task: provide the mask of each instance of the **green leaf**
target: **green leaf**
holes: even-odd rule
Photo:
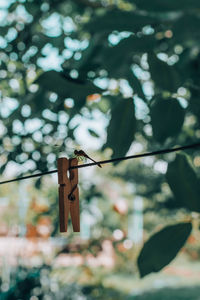
[[[180,223],[173,225],[168,226],[151,236],[149,240],[145,243],[140,253],[137,261],[141,277],[145,276],[152,272],[157,272],[170,263],[175,257],[181,248],[182,248],[190,234],[192,229],[192,224],[189,222],[185,223]]]
[[[37,84],[41,85],[44,89],[57,93],[60,97],[65,98],[70,97],[74,99],[79,101],[79,105],[77,106],[81,106],[84,105],[86,97],[91,94],[96,93],[101,93],[103,90],[94,85],[92,82],[88,81],[81,81],[77,79],[73,79],[69,77],[62,73],[57,72],[52,70],[53,71],[48,71],[42,74],[36,81]]]
[[[34,35],[33,44],[40,50],[47,44],[49,43],[53,45],[53,47],[59,48],[59,50],[63,49],[65,47],[64,44],[64,38],[65,38],[64,34],[62,34],[59,36],[54,37],[50,37],[40,32],[36,32],[38,33]]]
[[[200,181],[197,176],[195,172],[186,155],[182,154],[177,154],[176,159],[168,165],[168,169],[166,174],[166,178],[169,185],[174,195],[177,202],[179,206],[185,207],[192,211],[200,212]]]
[[[42,180],[41,177],[39,178],[35,181],[35,188],[39,190],[40,189],[41,189]]]
[[[151,121],[153,132],[153,136],[155,140],[161,143],[162,143],[169,137],[173,137],[177,135],[178,135],[181,130],[184,120],[185,112],[178,101],[178,100],[171,98],[167,98],[169,99],[155,99],[151,106],[150,111]]]
[[[191,98],[190,100],[188,109],[196,116],[199,123],[200,123],[200,94],[198,93],[199,94],[192,97]]]
[[[38,116],[38,109],[41,113],[42,111],[42,110],[49,106],[49,100],[47,95],[47,91],[40,87],[36,93],[32,93],[27,95],[25,98],[26,101],[29,102],[32,110],[32,116]]]
[[[156,55],[152,53],[148,55],[148,61],[151,77],[155,84],[155,87],[171,92],[176,92],[177,90],[180,86],[181,85],[181,81],[178,73],[174,67],[169,65],[165,62],[158,59]]]
[[[107,131],[107,141],[103,148],[110,147],[113,151],[112,157],[117,157],[125,155],[129,149],[133,141],[136,130],[136,126],[135,109],[132,98],[127,99],[122,99],[118,100],[117,104],[111,109],[111,119]]]
[[[131,70],[128,72],[127,79],[128,80],[130,85],[133,89],[134,93],[138,95],[141,99],[145,100],[146,103],[146,98],[143,91],[142,85],[140,81]]]
[[[122,51],[136,53],[143,53],[151,51],[153,49],[154,49],[158,42],[157,41],[154,35],[146,35],[141,36],[131,36],[120,41],[115,47],[115,49],[118,49],[118,51]]]
[[[102,32],[106,32],[108,33],[114,31],[125,31],[136,32],[139,30],[141,30],[144,26],[152,24],[159,23],[158,18],[145,15],[134,12],[131,12],[119,10],[115,9],[116,10],[111,10],[106,13],[102,16],[99,16],[95,18],[90,22],[85,25],[85,29],[90,31],[92,33]]]
[[[146,0],[134,0],[134,2],[137,6],[139,8],[143,10],[145,10],[157,12],[178,11],[179,11],[191,9],[200,8],[200,4],[199,0],[183,0],[179,1],[169,0],[161,0],[163,1],[157,0],[152,1]]]
[[[191,43],[196,40],[198,45],[199,45],[200,34],[199,30],[200,22],[200,17],[193,14],[186,14],[188,15],[184,15],[175,22],[172,28],[173,33],[173,37],[177,44],[178,42],[183,43],[190,47],[191,47]]]
[[[108,47],[110,48],[105,49],[103,53],[105,57],[105,59],[108,58],[108,60],[113,59],[113,56],[117,58],[124,58],[124,54],[126,53],[126,55],[130,54],[143,53],[151,51],[156,46],[157,42],[154,36],[143,36],[141,37],[131,36],[127,38],[125,38],[119,42],[116,46]]]
[[[88,129],[88,131],[90,134],[92,136],[96,138],[99,138],[99,136],[94,130],[90,129]]]
[[[15,2],[11,3],[11,4],[8,9],[9,12],[14,12],[18,6],[19,5],[21,5],[19,3]]]
[[[32,2],[28,2],[24,3],[24,6],[27,12],[32,15],[36,15],[38,13],[40,9],[36,3]]]
[[[10,27],[8,26],[1,26],[0,29],[0,34],[1,36],[5,36],[7,33]]]
[[[73,60],[72,67],[77,70],[85,71],[85,73],[92,70],[95,71],[95,69],[99,67],[99,65],[101,65],[103,59],[102,58],[102,53],[105,46],[101,35],[97,35],[90,39],[90,41],[88,46],[82,53],[82,55],[80,60]],[[68,61],[65,62],[68,63]]]
[[[133,54],[144,53],[151,51],[156,46],[157,42],[154,36],[143,36],[141,37],[131,36],[129,37],[124,39],[119,42],[116,46],[108,47],[102,50],[102,64],[109,73],[109,75],[115,78],[121,78],[126,76],[127,72],[129,69],[132,62],[132,60]]]

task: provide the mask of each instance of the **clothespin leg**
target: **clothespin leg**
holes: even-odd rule
[[[70,204],[67,198],[68,196],[67,190],[66,186],[60,186],[59,189],[59,212],[60,228],[60,232],[67,232],[68,222],[68,217],[70,209]]]
[[[59,214],[60,228],[60,232],[67,232],[68,217],[70,209],[70,203],[68,200],[68,194],[70,193],[71,187],[70,182],[67,176],[67,172],[69,168],[69,162],[67,158],[59,158],[57,162],[58,172],[58,182],[60,186],[59,187]]]
[[[70,170],[70,177],[71,187],[72,189],[75,188],[73,192],[74,200],[72,201],[70,201],[70,211],[72,223],[73,228],[74,232],[80,232],[80,218],[79,203],[79,199],[78,180],[78,169],[72,169],[74,170]],[[77,158],[72,158],[74,159],[70,159],[69,162],[70,167],[78,165],[78,161]]]

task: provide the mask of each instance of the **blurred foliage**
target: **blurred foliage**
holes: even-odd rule
[[[105,296],[109,299],[124,299],[125,295],[110,288],[106,288],[100,285],[89,286],[89,285],[82,286],[76,283],[63,286],[58,281],[55,277],[51,276],[52,271],[49,267],[44,265],[40,268],[36,268],[30,269],[23,267],[19,267],[13,271],[11,278],[11,288],[6,292],[0,294],[2,300],[13,300],[22,299],[26,300],[31,299],[57,299],[61,300],[90,299],[102,299],[103,296]]]
[[[186,287],[176,288],[172,288],[166,287],[168,288],[162,288],[157,291],[155,291],[147,292],[142,295],[138,295],[133,297],[129,297],[128,300],[134,299],[137,300],[157,300],[161,299],[168,300],[172,299],[177,300],[185,300],[189,299],[194,300],[198,300],[198,296],[199,286],[196,286],[192,287]]]
[[[0,160],[2,173],[11,162],[20,166],[18,175],[35,170],[42,171],[55,168],[57,156],[68,152],[69,145],[73,147],[79,144],[76,133],[84,120],[97,120],[93,114],[97,111],[102,118],[107,120],[107,139],[101,149],[102,157],[109,153],[113,157],[122,156],[139,144],[142,150],[150,150],[192,143],[200,137],[199,85],[200,81],[199,4],[198,0],[177,2],[169,0],[148,2],[148,0],[120,1],[109,0],[99,1],[82,0],[68,1],[46,0],[42,2],[24,0],[26,1],[8,1],[1,9],[2,14],[0,47],[1,63],[0,75],[1,83]],[[199,212],[198,194],[199,188],[199,171],[191,168],[187,158],[183,156],[166,155],[154,158],[150,165],[144,160],[135,165],[127,164],[123,166],[117,165],[112,173],[134,186],[135,194],[139,194],[147,200],[152,200],[150,207],[167,209],[187,208],[183,214],[186,220],[193,210]],[[115,224],[120,224],[122,216],[110,217],[108,209],[103,218],[107,232],[114,229]],[[95,197],[106,199],[106,195],[94,189],[89,185],[89,197],[85,191],[86,202],[90,208]],[[200,166],[199,150],[187,150],[196,168]],[[53,235],[57,231],[55,203],[44,213],[52,215],[55,225]],[[95,129],[87,128],[93,139],[101,139]],[[142,272],[146,274],[156,270],[151,268]],[[38,189],[41,185],[41,179],[35,181]],[[179,243],[175,248],[175,253],[181,248]],[[55,149],[55,145],[59,145],[60,154]],[[162,261],[162,253],[158,252],[158,256]],[[87,142],[80,147],[87,148]],[[167,179],[164,175],[167,168]]]

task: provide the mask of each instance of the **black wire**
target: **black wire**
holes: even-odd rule
[[[38,173],[26,176],[20,177],[13,179],[0,182],[0,184],[10,183],[11,182],[18,181],[31,178],[36,177],[41,177],[39,176],[50,174],[55,173],[57,172],[57,168],[56,170],[48,171],[40,173]]]
[[[197,144],[186,145],[188,146],[182,146],[174,148],[165,149],[151,152],[143,153],[129,156],[117,158],[111,159],[109,160],[99,161],[95,163],[91,163],[80,165],[74,166],[68,169],[73,169],[80,168],[97,165],[100,164],[105,164],[113,162],[125,160],[137,158],[149,156],[153,156],[155,155],[167,153],[174,152],[182,150],[190,149],[191,148],[200,147],[200,143],[195,143]]]
[[[151,152],[144,153],[128,156],[117,158],[106,160],[95,162],[79,165],[70,167],[69,170],[80,168],[82,168],[101,164],[105,164],[119,161],[137,158],[162,154],[184,150],[193,148],[200,147],[200,143],[196,143],[194,144],[183,146],[172,148],[165,149]],[[10,183],[11,182],[18,181],[35,177],[38,177],[49,174],[55,173],[59,170],[55,169],[57,170],[48,171],[31,175],[26,176],[0,182],[0,184]]]

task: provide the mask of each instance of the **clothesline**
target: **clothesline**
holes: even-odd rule
[[[88,163],[71,167],[70,166],[69,170],[74,169],[88,167],[96,165],[108,164],[109,163],[126,160],[150,156],[154,156],[156,155],[168,153],[175,152],[188,149],[200,147],[200,143],[197,143],[193,144],[172,148],[164,149],[151,152],[149,152],[138,154],[122,157],[105,160],[96,162]],[[55,173],[59,170],[56,169],[55,170],[47,171],[30,175],[25,176],[12,179],[4,181],[1,181],[0,184],[4,184],[13,182],[41,176]]]

